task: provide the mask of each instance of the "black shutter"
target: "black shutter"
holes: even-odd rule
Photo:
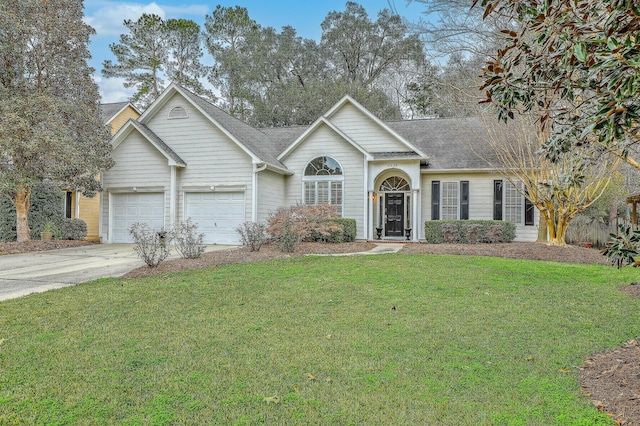
[[[525,198],[525,225],[527,226],[531,226],[535,225],[535,218],[534,220],[535,214],[535,207],[533,203],[526,197]]]
[[[469,220],[469,181],[460,181],[460,194],[461,192],[460,201],[460,220]]]
[[[68,218],[72,218],[72,192],[68,191],[65,194],[65,217]]]
[[[493,219],[496,220],[503,220],[503,201],[502,203],[503,195],[503,180],[494,180],[494,203],[493,201],[494,206]]]
[[[439,220],[440,216],[439,214],[440,208],[440,181],[432,181],[432,189],[431,193],[432,203],[432,209],[431,220]]]

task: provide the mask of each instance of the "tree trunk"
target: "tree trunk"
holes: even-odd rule
[[[27,214],[30,206],[30,190],[23,186],[17,191],[15,203],[16,211],[16,219],[17,241],[21,242],[30,241],[30,231],[28,224]]]
[[[540,215],[537,242],[541,242],[546,243],[548,240],[548,236],[547,223],[543,215]]]

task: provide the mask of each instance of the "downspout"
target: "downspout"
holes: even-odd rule
[[[170,167],[170,211],[169,226],[172,230],[174,228],[176,217],[176,206],[177,202],[176,197],[177,190],[176,186],[177,182],[177,170],[175,164]]]
[[[370,204],[368,187],[369,173],[369,167],[368,161],[366,155],[364,158],[364,188],[363,194],[365,195],[364,200],[363,219],[364,227],[364,231],[363,235],[366,240],[372,240],[372,233],[370,227],[369,219],[370,215],[369,208]]]
[[[75,217],[76,219],[80,219],[80,195],[79,191],[75,191]]]
[[[267,167],[267,163],[254,163],[253,167],[252,186],[252,222],[258,222],[258,173],[264,171]]]

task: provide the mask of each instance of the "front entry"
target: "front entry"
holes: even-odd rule
[[[394,237],[403,237],[404,212],[404,200],[405,198],[404,193],[387,193],[385,196],[385,203],[386,219],[385,236]]]

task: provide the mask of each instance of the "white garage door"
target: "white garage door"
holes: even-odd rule
[[[245,196],[244,192],[215,192],[213,193],[186,193],[186,209],[185,218],[189,218],[198,225],[197,233],[205,233],[204,243],[208,244],[240,244],[240,237],[235,228],[244,223],[245,211]]]
[[[116,243],[132,243],[133,241],[130,236],[128,230],[131,225],[137,222],[147,223],[152,229],[160,229],[164,227],[164,193],[122,193],[122,194],[112,194],[112,202],[113,212],[112,216],[113,224],[113,236],[112,241]]]

